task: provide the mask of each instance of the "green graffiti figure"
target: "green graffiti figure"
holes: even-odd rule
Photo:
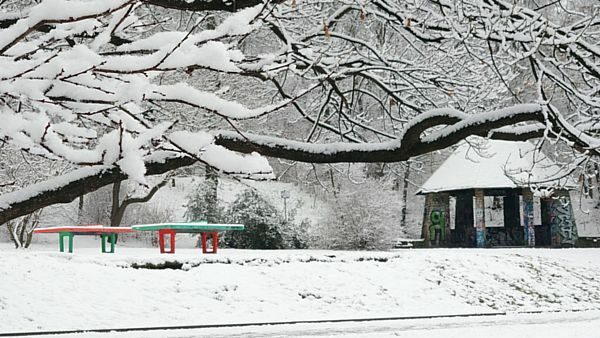
[[[430,240],[432,241],[436,240],[437,234],[439,233],[439,241],[445,241],[445,223],[444,216],[443,212],[436,210],[432,211],[430,216],[431,224],[429,228]]]

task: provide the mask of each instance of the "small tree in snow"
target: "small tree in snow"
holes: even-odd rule
[[[277,209],[263,198],[253,189],[248,189],[241,193],[232,204],[228,211],[232,221],[241,223],[245,225],[245,230],[228,232],[224,235],[224,240],[227,246],[236,248],[257,249],[280,249],[285,248],[284,240],[279,228],[279,219]]]
[[[174,216],[174,211],[172,208],[148,203],[143,203],[135,205],[128,209],[127,217],[127,221],[133,224],[148,224],[168,222],[173,220]],[[141,231],[130,234],[124,234],[124,238],[132,238],[139,239],[154,246],[158,246],[158,237],[155,232],[147,231]]]
[[[207,181],[205,180],[196,186],[188,197],[188,200],[186,206],[185,218],[189,221],[199,221],[204,220],[213,223],[217,223],[222,222],[225,218],[225,212],[222,206],[220,206],[216,197],[211,194],[208,194],[207,191],[212,181]]]
[[[382,195],[380,190],[367,183],[360,184],[360,190],[352,191],[342,191],[336,195],[332,203],[333,209],[317,234],[315,240],[318,246],[332,249],[371,250],[388,248],[393,240],[394,228],[397,228],[397,221],[398,217],[397,208],[392,207],[392,202],[384,199],[389,196]]]
[[[31,242],[33,234],[33,230],[39,225],[40,219],[43,209],[40,209],[30,214],[13,220],[6,223],[9,235],[16,248],[28,248]]]
[[[308,236],[309,238],[308,231],[312,226],[312,225],[309,219],[305,218],[298,223],[293,220],[286,222],[282,223],[282,232],[285,242],[287,248],[294,249],[305,249],[309,247]]]

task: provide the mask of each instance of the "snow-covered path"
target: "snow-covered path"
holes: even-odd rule
[[[30,250],[14,250],[5,245],[0,248],[0,332],[152,326],[161,326],[368,317],[408,316],[508,311],[600,310],[600,250],[588,249],[556,250],[534,249],[469,250],[465,249],[409,250],[389,252],[285,251],[260,251],[222,250],[218,255],[200,255],[197,249],[179,249],[176,255],[159,255],[157,249],[118,247],[115,255],[101,254],[95,244],[88,248],[77,247],[74,254],[58,254],[54,245],[35,247]],[[152,269],[131,267],[165,264],[185,269]]]

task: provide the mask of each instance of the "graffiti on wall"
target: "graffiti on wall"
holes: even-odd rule
[[[445,241],[448,229],[447,218],[449,203],[449,195],[444,193],[437,194],[429,194],[426,196],[423,227],[422,230],[423,238],[429,239],[427,245],[436,244],[434,245],[439,245],[441,241]]]
[[[483,190],[475,190],[475,210],[474,214],[476,229],[476,247],[486,247],[486,239],[485,230],[486,232],[485,223],[485,215],[484,211],[485,207],[484,196]]]
[[[576,225],[572,211],[572,207],[568,198],[563,196],[561,197],[548,200],[547,205],[548,203],[549,222],[551,227],[552,243],[555,246],[574,246],[578,237]]]
[[[486,243],[486,237],[485,239],[486,233],[485,229],[476,228],[476,241],[477,247],[485,247]]]
[[[535,246],[535,238],[534,219],[533,200],[533,196],[529,193],[523,193],[524,213],[523,217],[524,225],[524,239],[526,244],[531,247]]]
[[[444,214],[443,211],[433,210],[430,216],[431,224],[429,228],[430,240],[433,241],[445,241],[445,232],[446,234]],[[437,235],[440,237],[436,240]]]
[[[486,226],[486,244],[488,247],[511,246],[517,246],[522,245],[523,241],[523,231],[521,227],[508,228],[506,227],[495,227],[487,228]]]

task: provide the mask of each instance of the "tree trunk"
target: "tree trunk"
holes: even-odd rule
[[[206,189],[205,194],[205,201],[208,203],[207,208],[206,219],[209,223],[213,223],[218,222],[218,205],[217,201],[218,195],[218,173],[212,168],[206,165],[205,170],[205,185],[204,185]]]
[[[9,233],[11,240],[15,246],[16,249],[21,248],[28,248],[31,242],[33,234],[33,230],[38,226],[42,209],[39,209],[30,214],[27,215],[17,220],[12,220],[6,223]]]
[[[121,209],[120,200],[120,193],[122,181],[118,181],[113,184],[112,195],[112,203],[110,219],[110,227],[117,227],[120,225],[124,212],[119,209]]]
[[[598,200],[596,206],[596,208],[600,207],[600,166],[596,163],[594,163],[595,183],[596,188],[597,190],[597,194]]]
[[[80,224],[82,223],[83,216],[84,200],[84,195],[81,195],[79,198],[78,204],[78,208],[77,223]]]
[[[406,222],[407,212],[408,190],[409,184],[410,166],[410,162],[406,162],[406,168],[404,173],[403,182],[402,204],[401,215],[401,230],[406,233],[406,229],[407,225]]]
[[[19,221],[13,220],[10,221],[6,223],[9,234],[11,240],[15,246],[15,247],[17,250],[20,246],[17,236],[15,236],[15,229],[16,223]]]

